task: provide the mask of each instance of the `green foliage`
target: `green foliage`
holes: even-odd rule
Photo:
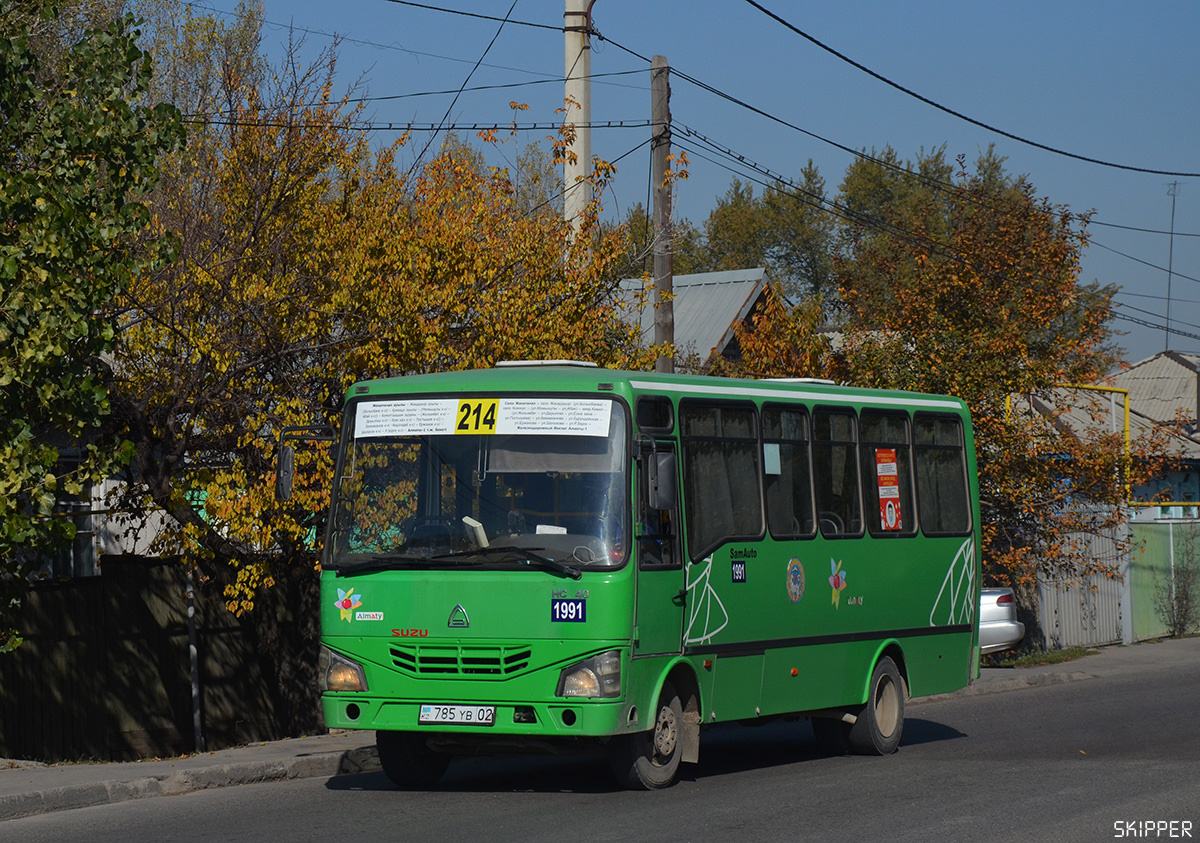
[[[1079,659],[1091,655],[1098,654],[1098,650],[1081,647],[1071,647],[1058,650],[1028,652],[1018,655],[1007,653],[992,655],[985,655],[982,659],[982,667],[1024,668],[1037,666],[1058,664]]]
[[[835,231],[833,219],[825,206],[825,182],[810,160],[803,169],[795,187],[782,183],[774,183],[756,198],[752,185],[735,180],[704,223],[704,238],[692,263],[695,271],[721,271],[766,267],[768,280],[787,297],[825,297],[834,292],[831,260]]]
[[[117,330],[109,306],[133,278],[169,256],[169,243],[145,235],[150,213],[139,199],[155,184],[158,154],[179,144],[183,133],[175,108],[139,104],[151,76],[151,60],[136,44],[133,18],[126,15],[102,30],[88,32],[57,54],[59,66],[48,71],[31,45],[27,25],[0,39],[0,399],[0,599],[10,607],[41,554],[74,538],[70,521],[52,517],[62,497],[78,495],[129,457],[125,444],[98,438],[102,420],[110,411],[104,356],[112,349]],[[69,470],[58,469],[64,456],[72,457]],[[0,630],[0,644],[13,635]],[[0,610],[0,618],[9,619],[11,610]]]
[[[1175,543],[1175,554],[1170,571],[1157,577],[1154,595],[1154,608],[1172,637],[1183,637],[1200,628],[1200,529],[1191,524],[1175,526],[1179,536]]]

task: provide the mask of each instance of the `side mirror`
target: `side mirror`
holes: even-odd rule
[[[295,452],[292,446],[280,443],[278,452],[275,496],[277,501],[284,502],[290,499],[292,492],[294,477],[294,462]]]
[[[673,452],[656,452],[649,454],[648,501],[650,507],[656,510],[669,510],[676,506],[677,494],[675,456]]]

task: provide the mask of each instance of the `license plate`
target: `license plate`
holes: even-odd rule
[[[451,724],[477,726],[494,726],[495,712],[495,706],[442,705],[436,704],[422,704],[420,710],[418,722],[422,724]]]

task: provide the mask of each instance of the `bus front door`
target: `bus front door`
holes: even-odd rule
[[[637,504],[637,575],[634,656],[644,656],[680,653],[686,591],[679,533],[678,469],[674,446],[668,441],[642,444],[639,461]]]

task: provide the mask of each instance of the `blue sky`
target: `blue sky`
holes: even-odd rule
[[[1119,285],[1119,313],[1157,327],[1117,320],[1129,361],[1137,361],[1167,348],[1168,259],[1172,262],[1170,325],[1200,338],[1200,178],[1140,172],[1081,161],[1025,144],[956,118],[889,86],[790,31],[743,0],[595,0],[592,19],[605,41],[593,41],[592,121],[644,122],[650,117],[649,65],[638,56],[664,55],[673,69],[806,131],[786,127],[675,76],[672,83],[671,118],[773,172],[794,178],[811,157],[834,192],[852,158],[840,148],[894,148],[904,159],[945,144],[947,156],[973,159],[990,144],[1007,159],[1009,172],[1028,175],[1040,194],[1079,213],[1094,208],[1093,244],[1084,255],[1083,278]],[[821,42],[877,73],[941,105],[1013,135],[1080,156],[1134,168],[1180,173],[1200,173],[1200,68],[1194,59],[1200,7],[1194,0],[1159,0],[1153,3],[1059,0],[864,2],[809,3],[759,0],[762,5]],[[467,83],[469,87],[523,84],[514,88],[462,92],[450,113],[450,123],[508,123],[510,99],[529,104],[522,121],[552,122],[563,95],[563,34],[549,29],[472,18],[381,0],[265,0],[265,48],[280,55],[291,24],[312,48],[328,44],[327,32],[342,35],[338,76],[344,87],[361,80],[369,96],[402,98],[369,102],[367,115],[374,123],[439,123],[454,94],[412,95],[459,89],[494,37],[495,41]],[[647,197],[649,128],[595,128],[593,154],[618,162],[619,175],[604,203],[616,213]],[[689,180],[681,185],[675,212],[700,225],[740,167],[692,156]],[[564,0],[517,0],[510,19],[556,27],[562,24]],[[513,0],[425,0],[429,5],[504,18]],[[1176,334],[1168,340],[1173,350],[1200,353],[1200,339]],[[234,10],[236,0],[197,0],[197,9]],[[1172,183],[1177,181],[1173,248],[1170,240]],[[521,143],[545,137],[547,130],[522,132]],[[379,131],[374,137],[385,143],[398,133]]]

